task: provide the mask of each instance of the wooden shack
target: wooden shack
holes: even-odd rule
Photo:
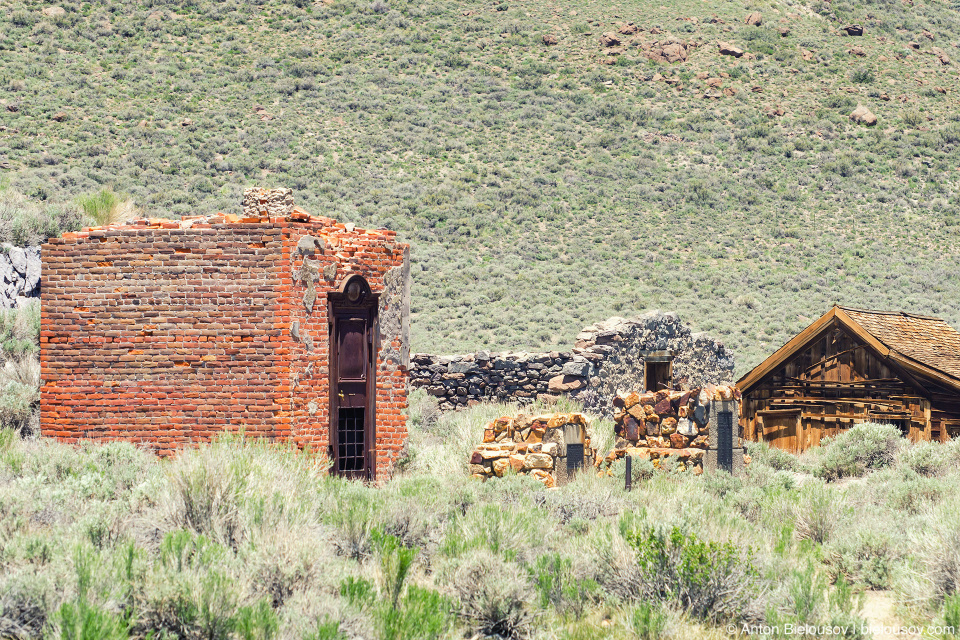
[[[741,423],[746,440],[766,440],[772,447],[797,452],[819,444],[822,439],[860,422],[895,423],[910,440],[946,440],[960,433],[960,334],[942,319],[900,312],[880,312],[835,306],[736,383],[742,393]]]

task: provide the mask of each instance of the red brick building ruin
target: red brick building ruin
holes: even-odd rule
[[[221,215],[180,220],[149,220],[86,230],[50,240],[42,249],[43,278],[41,330],[41,433],[69,443],[84,439],[133,441],[146,444],[164,456],[187,444],[208,441],[224,429],[274,441],[287,441],[331,455],[336,473],[363,478],[387,477],[406,438],[405,417],[408,359],[409,245],[397,243],[394,231],[361,229],[294,209],[290,190],[249,190],[244,194],[244,217]]]

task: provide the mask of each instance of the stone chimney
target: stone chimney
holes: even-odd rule
[[[268,189],[257,187],[244,189],[243,196],[243,217],[248,218],[289,217],[293,211],[293,199],[292,190],[287,188],[273,189]]]

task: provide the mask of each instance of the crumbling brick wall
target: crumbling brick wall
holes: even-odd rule
[[[329,441],[330,405],[327,295],[353,274],[362,275],[380,299],[380,338],[376,369],[376,471],[379,478],[389,473],[405,441],[407,322],[404,314],[408,304],[408,247],[387,230],[365,231],[293,210],[286,216],[238,218],[224,215],[183,221],[140,221],[133,225],[86,230],[49,241],[42,249],[44,276],[41,322],[41,432],[71,443],[85,438],[130,440],[147,444],[164,455],[187,443],[205,441],[224,429],[326,451]]]

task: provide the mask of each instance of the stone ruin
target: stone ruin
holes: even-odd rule
[[[493,477],[501,477],[510,472],[534,477],[550,488],[566,483],[578,469],[593,465],[594,451],[590,446],[591,442],[588,419],[580,413],[558,413],[549,415],[502,417],[491,422],[484,431],[483,443],[477,446],[470,456],[470,472],[472,477],[484,480]]]
[[[689,391],[665,391],[622,394],[613,400],[616,443],[613,450],[596,461],[597,468],[610,474],[612,465],[616,460],[629,456],[650,460],[657,469],[668,460],[675,461],[674,471],[691,471],[699,476],[705,470],[722,469],[736,474],[742,469],[744,462],[742,428],[739,424],[740,391],[734,385],[710,386]]]
[[[616,318],[585,327],[571,350],[536,353],[493,353],[482,351],[472,354],[443,356],[416,354],[411,357],[411,386],[423,388],[436,398],[441,410],[454,409],[482,401],[513,401],[528,403],[536,399],[551,401],[563,394],[578,399],[587,410],[608,417],[612,416],[612,403],[618,392],[639,389],[689,390],[711,384],[729,384],[733,382],[734,358],[722,343],[702,333],[695,333],[674,313],[653,311],[632,319]]]

